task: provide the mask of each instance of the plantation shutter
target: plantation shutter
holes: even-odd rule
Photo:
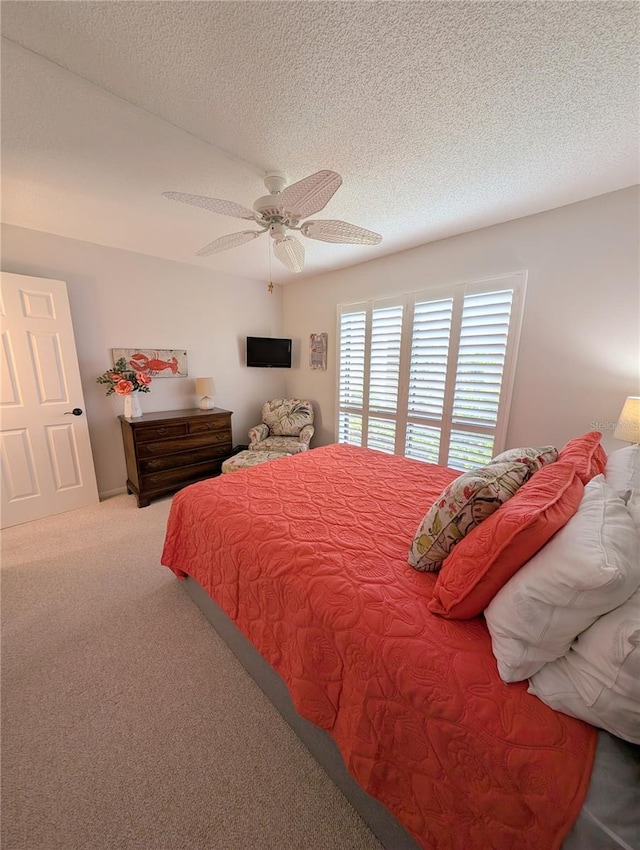
[[[369,416],[367,434],[367,447],[389,453],[395,453],[396,419],[398,407],[398,398],[403,306],[397,305],[372,309],[371,322],[369,392]],[[389,414],[388,418],[378,414]]]
[[[523,301],[525,277],[524,273],[506,278],[405,296],[402,300],[371,301],[366,304],[340,307],[338,441],[405,455],[412,459],[464,469],[482,466],[503,449]]]
[[[498,418],[514,291],[508,290],[464,295],[452,413],[452,425],[447,464],[455,468],[468,469],[487,464],[494,455],[495,434]]]
[[[365,364],[366,313],[364,309],[343,313],[340,318],[339,383],[339,407],[338,442],[361,446],[362,442]]]
[[[444,406],[453,304],[453,298],[439,300],[416,302],[414,309],[407,409],[408,416],[405,449],[405,456],[432,463],[439,463],[441,428]]]

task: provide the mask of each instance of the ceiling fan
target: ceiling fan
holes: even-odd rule
[[[304,267],[305,252],[302,243],[294,236],[288,235],[288,231],[297,231],[309,238],[331,243],[374,245],[381,242],[382,235],[340,220],[314,220],[300,221],[323,209],[343,182],[341,176],[331,170],[321,170],[287,187],[285,177],[276,173],[267,173],[264,183],[269,195],[258,198],[251,209],[231,201],[203,196],[178,192],[162,192],[163,197],[205,209],[209,211],[251,221],[259,226],[260,230],[247,230],[229,234],[216,239],[198,251],[196,255],[204,257],[248,242],[267,232],[274,241],[274,255],[292,272],[301,272]]]

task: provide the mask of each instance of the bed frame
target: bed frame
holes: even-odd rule
[[[384,806],[364,791],[348,773],[337,745],[329,735],[297,713],[283,680],[198,583],[189,576],[182,584],[187,593],[254,680],[369,827],[386,850],[422,850]],[[600,731],[594,769],[587,798],[573,829],[562,844],[562,850],[640,850],[640,825],[637,814],[640,810],[640,748]]]

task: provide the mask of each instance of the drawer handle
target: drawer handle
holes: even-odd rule
[[[166,435],[168,432],[168,428],[164,427],[159,427],[158,430],[158,434],[161,435]]]

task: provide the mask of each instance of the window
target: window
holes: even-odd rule
[[[461,469],[481,466],[503,449],[524,298],[525,273],[504,278],[339,307],[338,441]]]

